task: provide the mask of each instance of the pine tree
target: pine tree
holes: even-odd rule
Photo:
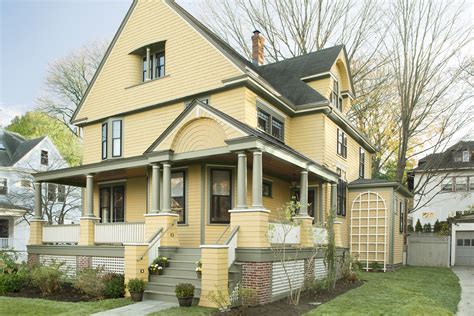
[[[419,219],[418,218],[415,228],[415,232],[422,232],[423,230],[423,228]]]
[[[436,220],[435,224],[434,225],[434,232],[440,232],[441,228],[441,224],[440,224],[439,220]]]

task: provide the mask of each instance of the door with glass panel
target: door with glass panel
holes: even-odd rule
[[[119,185],[115,185],[105,186],[100,187],[99,198],[100,216],[100,220],[102,223],[115,222],[125,222],[125,186],[122,184]]]
[[[218,224],[226,224],[230,223],[230,215],[229,211],[232,207],[232,171],[228,169],[211,169],[210,181],[211,185],[210,192],[210,222]]]

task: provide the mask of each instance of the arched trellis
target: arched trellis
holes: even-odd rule
[[[374,262],[383,263],[383,271],[387,270],[388,234],[388,211],[385,200],[379,193],[371,191],[367,191],[359,194],[353,201],[351,209],[350,244],[350,253],[359,255],[359,261],[365,263],[365,269],[369,270],[370,262]]]

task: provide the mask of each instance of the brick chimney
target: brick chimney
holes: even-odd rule
[[[264,44],[265,40],[263,36],[260,35],[260,31],[256,30],[252,33],[255,34],[251,37],[252,39],[252,63],[257,66],[263,64],[264,60]]]

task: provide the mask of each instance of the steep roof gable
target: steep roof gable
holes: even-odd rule
[[[23,136],[19,135],[19,134],[0,129],[0,142],[4,145],[5,149],[0,149],[0,166],[12,166],[20,160],[26,155],[42,141],[46,137],[41,137],[30,140],[26,140]]]

